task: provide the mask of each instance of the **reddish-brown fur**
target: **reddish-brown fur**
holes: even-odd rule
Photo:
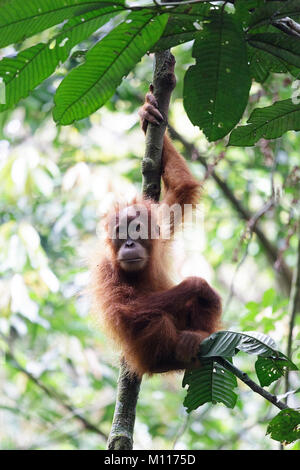
[[[107,331],[119,345],[131,371],[141,375],[145,373],[167,372],[173,370],[179,370],[192,366],[199,345],[204,338],[218,329],[221,312],[221,301],[219,296],[204,279],[197,277],[190,277],[174,287],[170,277],[168,258],[171,256],[168,249],[171,241],[159,239],[148,241],[147,249],[149,258],[145,269],[135,273],[128,273],[119,267],[115,245],[107,238],[107,253],[99,259],[93,269],[93,289],[96,308],[101,311]],[[182,206],[186,204],[195,204],[198,200],[200,186],[191,173],[183,157],[177,153],[168,136],[165,135],[162,160],[163,168],[163,179],[165,190],[164,202],[170,205],[178,203]],[[140,203],[145,204],[149,211],[153,201],[141,200]],[[161,204],[156,204],[157,212]]]

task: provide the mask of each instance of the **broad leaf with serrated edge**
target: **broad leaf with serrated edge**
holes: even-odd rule
[[[134,66],[159,38],[164,30],[169,15],[157,16],[153,13],[142,11],[130,13],[127,19],[96,44],[87,54],[85,63],[72,70],[60,85],[55,96],[55,106],[53,114],[54,118],[59,124],[68,124],[88,116],[102,106],[112,95],[124,76],[128,74]]]

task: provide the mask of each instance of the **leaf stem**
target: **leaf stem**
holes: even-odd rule
[[[277,395],[273,395],[264,389],[255,382],[244,372],[239,369],[226,359],[222,357],[216,357],[215,360],[217,362],[226,369],[233,373],[237,377],[255,392],[257,393],[281,410],[289,408],[286,404],[278,400]]]

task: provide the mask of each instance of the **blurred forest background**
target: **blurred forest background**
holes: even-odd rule
[[[118,371],[118,354],[104,336],[97,318],[93,317],[84,290],[88,281],[87,259],[97,240],[97,228],[102,215],[114,200],[124,197],[129,200],[141,189],[140,163],[144,152],[144,137],[139,127],[137,111],[151,81],[153,61],[152,55],[144,58],[118,89],[117,93],[104,107],[89,118],[67,127],[56,127],[51,114],[54,93],[66,70],[80,63],[82,53],[78,51],[49,79],[16,108],[0,114],[0,449],[105,449],[114,409]],[[290,321],[288,310],[291,275],[296,262],[297,240],[296,223],[299,212],[299,163],[300,133],[290,132],[273,142],[261,140],[257,146],[244,149],[226,146],[226,139],[211,145],[188,121],[181,102],[183,73],[193,61],[189,44],[175,48],[177,85],[172,97],[170,124],[175,130],[175,144],[188,160],[195,175],[205,182],[202,201],[204,236],[179,245],[185,249],[185,255],[175,254],[178,261],[177,278],[196,274],[206,278],[222,294],[224,305],[223,328],[238,331],[255,330],[268,334],[279,344],[281,351],[286,352]],[[143,380],[138,405],[134,440],[136,449],[278,449],[280,444],[265,435],[267,422],[279,411],[242,384],[237,407],[232,411],[221,405],[205,405],[188,416],[182,404],[186,392],[181,386],[182,374],[152,376]],[[292,78],[273,74],[264,90],[254,82],[251,91],[252,101],[245,115],[244,122],[255,105],[270,105],[277,99],[290,98],[292,93]],[[254,361],[240,353],[237,364],[255,380]],[[293,359],[297,364],[299,349],[299,317],[294,332]],[[277,394],[285,393],[284,378],[269,390]],[[298,389],[295,373],[290,372],[291,389]],[[290,407],[298,406],[294,394],[288,397]],[[24,48],[36,43],[35,38],[25,40]],[[39,34],[39,40],[47,39],[49,31]],[[3,50],[3,56],[15,50],[10,47]],[[295,443],[285,448],[300,449]]]

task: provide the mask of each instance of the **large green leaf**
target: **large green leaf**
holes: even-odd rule
[[[234,4],[235,10],[236,15],[239,21],[240,21],[246,26],[248,25],[253,13],[257,7],[261,4],[261,0],[247,0],[247,2],[244,1],[246,0],[235,0]]]
[[[276,344],[272,338],[262,333],[255,331],[250,331],[241,333],[241,340],[237,348],[241,351],[246,352],[244,353],[260,356],[278,356],[279,352],[278,348]]]
[[[239,333],[228,331],[219,331],[211,335],[202,342],[199,351],[199,356],[204,357],[214,357],[218,356],[231,357],[235,355],[237,351],[237,347],[241,340],[241,334]]]
[[[193,55],[196,59],[196,65],[191,66],[185,75],[183,96],[185,109],[192,123],[199,126],[209,140],[213,141],[221,138],[228,134],[241,118],[248,100],[249,91],[251,83],[248,64],[246,43],[243,32],[234,20],[234,16],[222,11],[212,11],[211,16],[211,21],[203,24],[203,30],[197,33],[193,49]]]
[[[211,6],[210,4],[199,4],[195,5],[182,5],[170,12],[170,16],[163,34],[153,48],[153,51],[165,50],[188,41],[195,39],[195,36],[198,30],[203,28],[202,20],[210,18],[209,17]]]
[[[286,1],[273,1],[266,3],[261,2],[261,6],[255,9],[250,17],[249,26],[251,29],[259,27],[263,25],[268,24],[273,20],[282,18],[288,16],[293,18],[297,18],[300,14],[300,4],[299,0],[290,0]]]
[[[249,119],[247,125],[238,127],[234,129],[230,136],[229,145],[238,146],[253,146],[260,138],[273,139],[279,137],[289,130],[300,130],[300,104],[293,104],[292,99],[277,102],[270,106],[263,108],[258,108],[254,110]]]
[[[268,76],[270,72],[279,73],[286,73],[290,71],[289,65],[280,58],[273,55],[264,51],[257,49],[254,47],[249,46],[248,49],[249,66],[251,75],[256,81],[261,83],[265,81]]]
[[[266,356],[278,357],[279,353],[278,349],[274,341],[268,336],[254,331],[241,333],[230,331],[219,331],[211,335],[202,342],[199,351],[199,357],[214,357],[218,356],[227,357],[233,357],[238,351],[242,351],[251,354]]]
[[[282,33],[259,33],[261,34],[250,35],[248,39],[250,45],[275,56],[284,61],[288,64],[290,64],[296,67],[300,67],[300,43],[299,39],[286,35]]]
[[[21,41],[35,34],[74,16],[81,15],[89,11],[107,6],[118,7],[124,4],[124,0],[111,1],[107,0],[102,1],[96,0],[11,0],[1,1],[0,10],[0,47]]]
[[[153,13],[141,11],[131,13],[124,22],[118,26],[103,39],[96,44],[86,55],[86,62],[72,71],[63,81],[60,85],[55,96],[54,119],[61,124],[70,124],[75,120],[82,119],[98,109],[111,97],[124,76],[128,74],[134,66],[159,38],[164,30],[169,15],[157,16]]]
[[[120,11],[120,8],[109,7],[86,13],[70,20],[64,26],[61,32],[48,43],[41,43],[22,51],[15,58],[4,58],[0,63],[0,77],[2,77],[5,84],[6,104],[0,104],[0,112],[15,105],[20,99],[26,97],[34,88],[55,71],[56,67],[67,59],[71,50],[75,45],[89,37],[93,32],[105,24],[109,19]]]
[[[229,371],[223,368],[221,365],[210,359],[203,360],[200,369],[186,370],[183,380],[183,387],[189,385],[185,399],[184,404],[189,412],[208,402],[216,403],[220,402],[230,408],[234,408],[238,396],[232,391],[237,385],[236,377]]]
[[[201,358],[224,357],[232,357],[240,351],[253,355],[278,360],[278,363],[292,370],[297,370],[297,366],[290,361],[284,354],[279,351],[277,346],[273,339],[267,335],[256,331],[248,331],[241,333],[230,331],[219,331],[211,335],[202,342],[200,346],[198,355],[201,360]],[[260,367],[262,363],[257,366]]]
[[[297,368],[291,361],[286,358],[279,357],[279,358],[262,357],[258,357],[258,358],[255,364],[256,373],[259,380],[261,386],[268,386],[275,381],[282,377],[287,369],[293,370],[297,370]]]
[[[271,438],[277,441],[283,442],[287,444],[291,443],[300,438],[300,411],[292,409],[285,409],[280,411],[278,415],[275,416],[269,424],[267,430],[267,434],[270,434]]]

